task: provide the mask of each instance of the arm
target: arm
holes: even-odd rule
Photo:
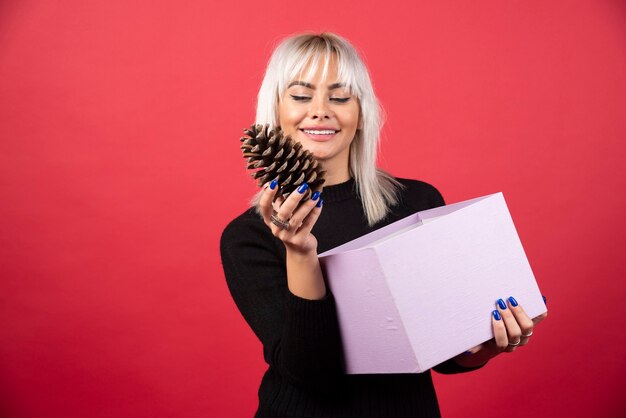
[[[532,332],[532,323],[528,317],[524,318],[525,314],[520,306],[517,310],[520,314],[515,317],[519,318],[520,324],[518,324],[513,316],[513,308],[506,311],[497,304],[499,312],[504,312],[507,321],[497,320],[492,314],[492,325],[495,338],[481,345],[474,347],[466,352],[461,354],[438,365],[432,369],[442,374],[453,374],[469,372],[479,369],[486,365],[492,358],[503,352],[510,352],[514,351],[515,347],[508,346],[509,337],[512,341],[519,340],[522,327],[528,332]],[[438,190],[434,189],[431,197],[432,207],[438,207],[446,204],[441,194]],[[528,340],[522,337],[525,345]]]
[[[411,214],[412,213],[445,205],[445,202],[440,192],[432,185],[420,181],[403,179],[399,179],[406,191],[402,195],[401,204],[409,209]],[[468,372],[483,366],[471,367],[468,365],[462,365],[458,363],[452,358],[431,368],[437,372],[443,374],[452,374]]]
[[[342,372],[341,363],[341,347],[334,302],[331,294],[327,294],[316,253],[301,253],[290,251],[284,241],[275,238],[274,230],[259,219],[258,215],[249,210],[248,216],[231,223],[223,233],[221,243],[222,260],[227,283],[237,306],[263,345],[266,362],[291,383],[318,389],[331,387],[335,377]],[[300,222],[296,210],[290,219],[295,226]],[[303,219],[303,225],[310,221]]]
[[[320,300],[326,295],[326,288],[317,255],[317,240],[311,233],[311,229],[319,217],[321,210],[322,200],[319,193],[315,193],[311,199],[299,205],[308,187],[306,183],[301,186],[284,201],[282,197],[274,203],[275,196],[278,190],[276,182],[276,180],[266,186],[259,202],[260,211],[266,224],[270,229],[273,235],[282,241],[286,250],[286,264],[288,288],[294,295],[311,300]],[[287,220],[287,227],[277,224],[272,220],[273,216],[281,220]]]

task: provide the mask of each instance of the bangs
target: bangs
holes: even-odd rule
[[[287,56],[283,72],[280,74],[278,82],[278,94],[281,98],[289,83],[296,80],[307,82],[311,81],[319,69],[322,68],[322,81],[326,81],[330,66],[332,61],[337,65],[337,74],[338,78],[337,82],[342,83],[347,91],[356,98],[360,98],[361,92],[356,81],[357,77],[354,70],[359,67],[360,61],[352,59],[350,52],[345,50],[339,45],[334,45],[326,39],[322,38],[314,38],[304,44],[293,53]]]

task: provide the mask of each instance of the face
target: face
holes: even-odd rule
[[[323,62],[318,68],[313,79],[307,80],[297,79],[291,81],[279,102],[278,108],[280,125],[283,131],[302,144],[304,148],[310,151],[323,165],[328,174],[339,175],[348,173],[349,153],[351,143],[355,136],[359,121],[360,112],[358,100],[353,96],[337,80],[337,65],[333,58],[329,63],[326,80],[322,80]]]

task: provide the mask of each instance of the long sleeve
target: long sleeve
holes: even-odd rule
[[[404,181],[408,191],[404,194],[405,198],[405,204],[413,208],[415,212],[423,210],[422,205],[424,205],[424,196],[428,196],[426,198],[428,208],[433,208],[443,206],[445,205],[445,201],[442,195],[434,186],[421,183],[409,182]],[[477,367],[470,368],[461,366],[452,359],[450,359],[433,367],[433,370],[441,374],[453,374],[464,373],[476,370],[484,366],[484,364]],[[419,190],[413,190],[415,186],[419,186]],[[416,198],[420,198],[420,200],[413,200]]]
[[[476,367],[464,367],[455,362],[454,359],[450,359],[433,367],[433,370],[441,374],[454,374],[470,372],[482,368],[487,363],[480,365]]]
[[[330,293],[322,300],[307,300],[294,295],[287,289],[284,246],[279,240],[275,239],[269,230],[252,210],[230,223],[223,233],[221,240],[221,256],[227,284],[234,300],[245,319],[262,343],[266,362],[292,384],[310,388],[325,388],[331,386],[336,377],[341,374],[341,347],[334,300]]]
[[[263,345],[265,359],[269,366],[260,384],[257,418],[305,416],[330,418],[385,417],[438,418],[440,414],[430,370],[421,373],[348,375],[344,373],[342,349],[334,298],[330,291],[323,300],[308,300],[297,297],[288,290],[284,247],[252,208],[231,222],[223,232],[221,240],[221,256],[228,287],[238,308]],[[442,205],[443,199],[437,189],[424,182],[398,179],[402,184],[398,204],[392,207],[387,217],[373,226],[368,224],[353,180],[324,188],[324,207],[312,231],[318,242],[319,254],[419,211]],[[435,367],[440,373],[456,373],[468,371],[451,360]]]

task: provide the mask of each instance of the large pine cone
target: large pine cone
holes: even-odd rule
[[[270,129],[269,125],[262,125],[258,124],[244,130],[245,137],[240,138],[243,157],[247,159],[247,169],[252,170],[252,177],[258,180],[259,187],[270,181],[277,179],[280,188],[277,194],[286,197],[300,185],[306,182],[309,186],[303,199],[308,199],[314,191],[319,191],[324,181],[324,174],[319,163],[309,151],[304,149],[300,143],[295,141],[289,136],[284,134],[280,128]]]

